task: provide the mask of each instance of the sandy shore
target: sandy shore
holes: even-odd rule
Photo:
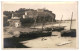
[[[77,46],[76,37],[61,37],[60,34],[62,33],[58,32],[54,32],[56,31],[52,32],[53,35],[48,37],[44,37],[44,40],[42,40],[42,37],[31,40],[19,42],[21,43],[25,46],[27,46],[33,48],[66,48],[64,49],[69,48],[67,49],[73,48],[73,49],[77,48]],[[59,46],[57,45],[61,44],[63,43],[65,44]],[[67,44],[66,42],[71,42]],[[54,36],[55,33],[57,36]]]
[[[9,33],[8,32],[4,32],[4,39],[8,40],[8,42],[7,43],[9,43],[10,42],[13,45],[12,48],[20,48],[20,47],[18,47],[19,46],[18,44],[21,44],[21,48],[23,48],[23,46],[26,46],[24,48],[26,48],[26,47],[30,47],[30,48],[60,48],[61,49],[61,48],[64,48],[65,49],[65,48],[71,49],[72,48],[74,49],[78,48],[78,40],[77,37],[61,37],[61,33],[57,31],[54,31],[52,32],[52,36],[44,37],[44,40],[42,41],[42,37],[36,38],[35,39],[31,39],[30,40],[25,38],[25,40],[23,40],[24,38],[21,39],[21,38],[12,38],[12,35]],[[59,25],[66,26],[65,29],[69,29],[70,28],[70,22],[62,23]],[[76,22],[73,23],[72,25],[72,29],[76,29]],[[24,30],[22,30],[20,28],[16,30],[20,30],[20,31],[30,31],[29,29],[24,28]],[[10,27],[8,31],[15,31],[15,28],[11,30]],[[54,26],[56,26],[60,24],[54,24]],[[62,45],[59,46],[59,44],[62,44]],[[47,25],[46,27],[51,25]],[[9,49],[11,46],[8,47]],[[56,34],[57,36],[54,36]],[[17,44],[16,46],[15,44]],[[41,26],[38,26],[41,27]],[[13,39],[15,39],[13,40]],[[16,41],[18,41],[16,42]],[[12,41],[11,41],[12,40]],[[62,43],[63,43],[63,44]],[[14,46],[14,47],[13,47]],[[7,48],[7,47],[6,48]]]

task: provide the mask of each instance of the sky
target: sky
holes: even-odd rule
[[[29,9],[27,8],[36,9],[34,10],[39,9],[43,9],[44,8],[49,10],[53,12],[56,16],[56,20],[61,20],[62,14],[63,16],[62,20],[66,20],[71,19],[72,11],[73,13],[73,19],[76,19],[78,16],[78,10],[77,6],[78,8],[78,3],[75,1],[69,1],[63,2],[59,1],[61,2],[2,2],[2,11],[14,11],[19,9],[20,8],[24,8]]]

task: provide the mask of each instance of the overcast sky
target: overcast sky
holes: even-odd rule
[[[63,20],[67,19],[71,19],[71,15],[73,11],[73,19],[76,19],[77,17],[77,2],[2,2],[2,10],[5,11],[14,11],[19,9],[20,8],[27,8],[25,9],[29,8],[34,9],[42,8],[40,9],[45,8],[51,11],[56,14],[56,19],[58,20],[62,19],[61,18],[63,14],[63,19],[62,17]]]

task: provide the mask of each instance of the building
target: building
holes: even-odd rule
[[[52,21],[52,20],[55,21],[55,15],[56,14],[52,13],[53,12],[46,9],[39,9],[35,10],[31,9],[28,9],[27,12],[26,10],[23,16],[24,17],[19,17],[13,16],[13,13],[11,19],[8,19],[8,21],[10,25],[10,26],[15,27],[21,27],[21,23],[25,21],[26,20],[28,19],[26,18],[30,18],[36,21],[37,22],[43,22],[45,17],[45,22]],[[21,22],[20,18],[24,18],[22,20],[24,21]],[[19,12],[18,14],[20,15]],[[20,11],[20,13],[21,13],[21,12]],[[22,15],[21,14],[21,16],[22,16]]]
[[[21,25],[20,18],[18,17],[13,17],[13,13],[11,19],[8,19],[9,25],[12,27],[21,27]]]
[[[24,20],[26,18],[32,18],[37,17],[37,11],[35,10],[30,10],[30,8],[27,12],[26,10],[25,13],[23,16]]]
[[[31,18],[44,17],[48,17],[46,16],[53,18],[51,19],[55,20],[55,15],[56,14],[52,13],[53,12],[46,9],[40,9],[34,10],[28,9],[30,10],[24,12],[26,13],[23,15],[24,20],[26,18]]]

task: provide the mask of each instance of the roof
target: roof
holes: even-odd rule
[[[3,17],[7,17],[9,16],[3,15]]]
[[[10,19],[21,19],[18,17],[13,17]]]
[[[8,19],[8,21],[11,21],[11,19]]]

